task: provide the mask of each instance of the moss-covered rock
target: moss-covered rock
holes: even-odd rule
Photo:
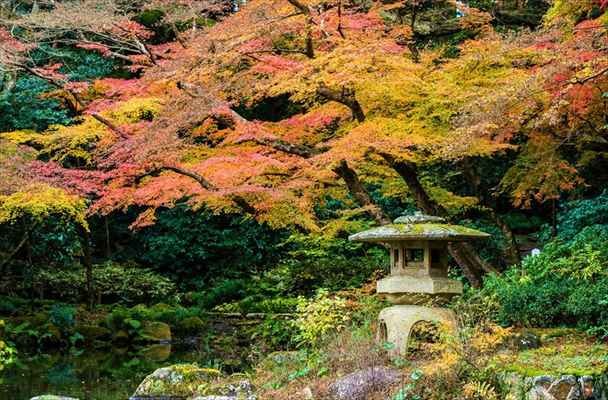
[[[171,341],[172,337],[170,325],[162,322],[146,322],[143,326],[139,333],[138,341],[149,342],[166,342]]]
[[[220,382],[221,374],[218,370],[212,369],[201,368],[195,365],[187,364],[180,364],[158,369],[144,379],[140,384],[134,393],[132,397],[159,396],[169,396],[192,397],[200,394],[206,396],[206,391]]]
[[[82,325],[77,325],[75,329],[76,332],[83,336],[83,339],[86,344],[91,344],[97,341],[103,341],[111,339],[111,331],[108,329],[103,327],[91,325]]]
[[[187,336],[195,336],[201,333],[205,327],[205,324],[200,317],[192,316],[194,317],[189,317],[182,320],[178,322],[177,327],[177,331],[180,335]]]
[[[218,370],[203,368],[190,364],[181,364],[158,369],[144,379],[133,394],[132,398],[163,397],[182,397],[188,399],[220,399],[243,400],[255,400],[255,395],[252,385],[244,374],[236,374],[229,376],[223,376]]]
[[[202,392],[192,400],[256,400],[253,387],[248,379],[242,374],[235,374],[221,380],[217,383],[211,385]]]

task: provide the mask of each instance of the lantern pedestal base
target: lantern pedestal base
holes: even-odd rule
[[[396,305],[382,310],[379,315],[379,331],[378,340],[382,343],[390,343],[394,346],[390,352],[392,356],[404,356],[406,355],[409,338],[413,327],[419,322],[425,321],[435,323],[441,325],[447,330],[449,334],[456,336],[458,331],[458,326],[455,314],[452,310],[445,308],[410,305]]]

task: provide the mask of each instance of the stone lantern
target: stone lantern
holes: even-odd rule
[[[417,322],[426,321],[443,324],[455,333],[457,327],[456,318],[452,311],[446,308],[417,305],[421,301],[440,304],[451,297],[462,293],[462,283],[448,278],[448,244],[452,242],[486,238],[490,235],[470,228],[449,224],[442,218],[417,213],[413,215],[399,217],[391,224],[375,228],[349,236],[349,240],[353,241],[383,243],[389,250],[391,267],[389,276],[377,282],[377,292],[395,305],[382,310],[379,317],[380,327],[380,340],[395,344],[394,353],[405,354],[411,329]]]

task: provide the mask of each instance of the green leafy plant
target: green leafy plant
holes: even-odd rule
[[[331,297],[328,291],[324,290],[319,290],[314,298],[310,300],[301,298],[297,308],[299,315],[295,322],[300,332],[298,339],[301,345],[305,345],[318,346],[327,339],[330,335],[340,331],[346,327],[350,317],[350,312],[345,299],[338,297]]]
[[[500,321],[507,324],[514,323],[530,326],[549,327],[563,325],[576,326],[596,332],[606,332],[608,328],[608,313],[605,306],[608,302],[608,249],[605,245],[608,241],[608,225],[595,225],[583,229],[568,242],[559,238],[547,244],[540,255],[527,257],[521,265],[510,269],[501,277],[495,276],[489,277],[486,281],[485,293],[494,297],[498,304],[497,316]]]
[[[149,269],[139,267],[133,264],[121,264],[109,262],[93,267],[93,284],[102,303],[112,303],[135,304],[145,302],[153,302],[165,300],[173,295],[176,289],[174,284],[168,279]],[[80,266],[53,270],[47,269],[40,271],[38,278],[41,282],[44,291],[48,297],[65,301],[73,301],[77,299],[85,299],[87,295],[84,270]]]
[[[74,327],[76,319],[76,310],[73,306],[69,306],[58,304],[54,304],[49,313],[49,321],[63,332],[67,332]]]

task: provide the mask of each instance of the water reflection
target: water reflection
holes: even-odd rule
[[[54,394],[74,397],[84,400],[126,400],[145,376],[157,368],[175,363],[190,363],[195,362],[202,366],[217,366],[220,360],[215,360],[207,351],[189,346],[181,346],[173,347],[169,344],[161,344],[138,349],[125,349],[89,350],[76,352],[45,354],[21,358],[17,363],[3,371],[0,379],[0,400],[28,400],[32,397],[43,394]]]

